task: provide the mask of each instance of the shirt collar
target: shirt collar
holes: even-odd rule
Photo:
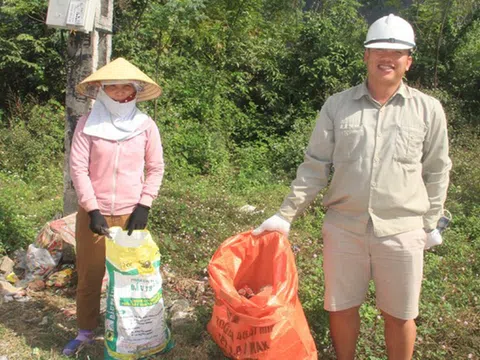
[[[365,96],[371,97],[367,85],[367,81],[366,79],[363,83],[358,86],[357,87],[353,97],[354,100],[358,100]],[[392,97],[392,98],[396,96],[397,95],[401,96],[406,99],[411,98],[412,96],[409,87],[402,81],[400,85],[400,86],[396,92]]]

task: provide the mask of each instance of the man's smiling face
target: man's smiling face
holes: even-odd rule
[[[365,50],[364,56],[364,60],[367,66],[369,86],[382,85],[398,86],[400,83],[406,71],[408,71],[412,63],[412,58],[409,50],[385,49],[370,48]]]

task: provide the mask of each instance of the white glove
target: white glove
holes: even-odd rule
[[[435,229],[428,233],[427,234],[427,239],[425,245],[425,250],[429,249],[434,246],[439,245],[441,244],[443,240],[442,237],[441,233],[437,230],[439,229]]]
[[[266,220],[258,227],[252,231],[252,235],[256,236],[266,231],[277,231],[281,233],[286,236],[288,236],[290,228],[290,223],[279,215],[276,214]]]

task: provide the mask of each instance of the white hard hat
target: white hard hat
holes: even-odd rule
[[[398,49],[412,49],[416,47],[413,28],[408,22],[400,17],[390,14],[375,21],[370,27],[367,33],[366,40],[363,45],[367,48]]]

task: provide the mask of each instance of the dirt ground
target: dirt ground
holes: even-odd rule
[[[13,301],[0,304],[0,359],[16,360],[41,359],[49,360],[68,359],[61,354],[64,345],[76,335],[75,306],[75,287],[61,289],[49,288],[37,292],[29,291],[28,296],[32,299],[24,302]],[[178,360],[204,360],[225,359],[216,345],[211,339],[205,328],[209,319],[213,296],[207,287],[205,291],[200,293],[194,289],[196,282],[186,279],[177,279],[164,286],[164,297],[167,303],[179,298],[187,300],[195,310],[196,320],[185,328],[172,329],[172,335],[176,346],[167,354],[151,358],[153,359]],[[98,336],[94,344],[86,347],[76,355],[76,359],[103,359],[103,328],[99,328],[97,332]]]

